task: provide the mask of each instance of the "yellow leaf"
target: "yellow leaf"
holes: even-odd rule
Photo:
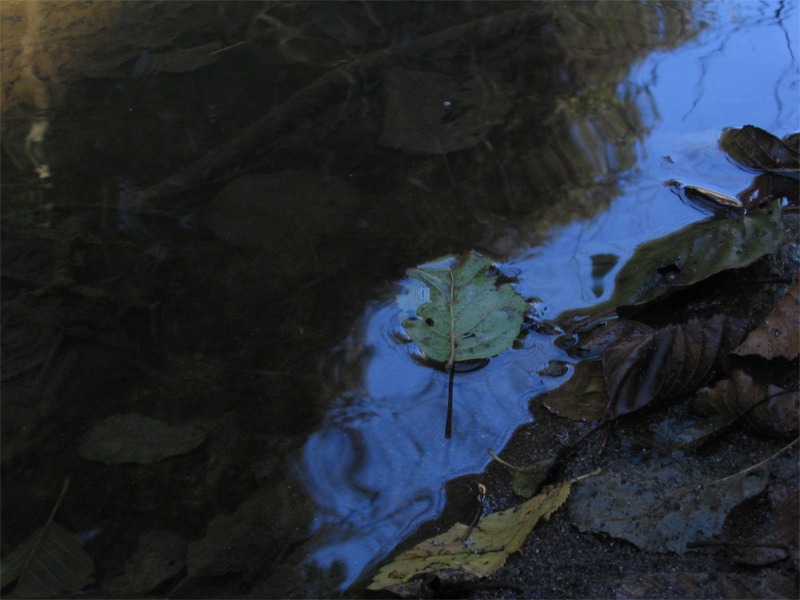
[[[396,590],[419,576],[445,570],[461,573],[476,578],[486,577],[501,567],[509,554],[519,550],[527,537],[542,517],[546,519],[564,503],[569,495],[571,481],[557,486],[549,486],[541,493],[522,504],[507,510],[488,515],[473,529],[459,522],[446,532],[426,540],[400,555],[393,561],[380,569],[368,589],[379,590],[391,588],[402,596],[402,590]]]

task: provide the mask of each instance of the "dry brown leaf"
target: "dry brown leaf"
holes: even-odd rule
[[[769,359],[782,357],[792,361],[800,352],[800,281],[796,278],[784,295],[762,324],[750,333],[742,344],[731,353],[738,355],[757,355]]]

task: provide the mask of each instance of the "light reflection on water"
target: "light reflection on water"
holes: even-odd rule
[[[507,265],[521,272],[517,288],[523,296],[543,299],[546,318],[555,318],[562,310],[591,305],[609,297],[614,276],[640,243],[659,237],[707,216],[681,203],[663,183],[672,178],[734,194],[747,186],[752,176],[732,166],[715,145],[722,128],[753,124],[783,135],[798,128],[797,35],[784,27],[797,20],[797,4],[725,2],[704,5],[709,26],[699,38],[676,50],[655,52],[633,67],[619,94],[635,94],[649,134],[637,147],[637,165],[620,176],[620,192],[604,214],[550,231],[547,240],[535,247],[515,249]],[[535,372],[551,359],[566,359],[547,337],[530,334],[523,350],[512,350],[494,359],[485,369],[456,377],[453,440],[444,440],[447,376],[418,365],[387,333],[399,328],[394,298],[371,303],[351,341],[363,347],[363,378],[353,382],[306,444],[299,471],[318,506],[314,526],[319,542],[311,560],[326,568],[338,563],[345,565],[345,587],[423,522],[434,517],[444,508],[444,481],[461,475],[480,472],[488,463],[487,447],[501,448],[517,426],[531,419],[526,403],[536,394],[563,381],[544,379]],[[600,296],[592,276],[592,254],[611,254],[620,257],[614,269],[605,276]],[[794,16],[778,18],[772,11],[780,8]]]
[[[447,395],[447,375],[411,361],[407,348],[387,337],[387,327],[396,326],[399,309],[394,300],[373,303],[366,311],[363,325],[355,335],[363,345],[363,379],[350,382],[350,392],[327,415],[321,427],[310,437],[303,452],[302,471],[310,493],[317,503],[316,533],[324,542],[312,559],[327,568],[337,561],[347,564],[348,584],[375,558],[384,554],[423,521],[435,517],[445,504],[444,483],[454,477],[479,471],[488,463],[487,447],[502,448],[515,425],[530,420],[527,399],[555,383],[546,381],[536,373],[555,350],[550,348],[551,338],[529,335],[522,349],[508,351],[477,372],[459,373],[455,376],[453,438],[447,441],[444,436]]]

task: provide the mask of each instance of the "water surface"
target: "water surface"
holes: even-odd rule
[[[754,176],[731,165],[715,145],[722,128],[754,124],[783,137],[798,126],[797,5],[777,2],[626,3],[348,3],[244,5],[107,3],[86,14],[56,14],[51,3],[4,4],[4,28],[17,10],[19,58],[3,68],[36,66],[41,77],[7,89],[3,121],[3,348],[3,555],[45,522],[66,476],[72,480],[55,520],[84,540],[95,567],[94,591],[140,594],[124,576],[124,566],[145,531],[169,531],[189,546],[176,561],[187,565],[153,587],[187,596],[315,596],[343,591],[446,506],[445,482],[481,471],[519,425],[531,421],[530,400],[568,378],[544,374],[550,361],[572,362],[545,328],[528,327],[517,345],[476,371],[456,375],[453,439],[444,439],[447,375],[413,360],[418,349],[403,341],[401,321],[412,310],[415,292],[405,270],[449,253],[477,249],[492,255],[530,305],[529,325],[609,298],[615,275],[638,245],[706,217],[708,213],[683,203],[665,181],[677,180],[735,196]],[[80,442],[91,428],[108,416],[133,412],[207,432],[203,445],[152,464],[107,465],[80,457]],[[224,153],[218,149],[282,111],[290,116],[228,160],[188,172],[186,166]],[[48,52],[36,42],[71,21],[86,27]],[[339,68],[346,73],[320,93],[314,86]]]

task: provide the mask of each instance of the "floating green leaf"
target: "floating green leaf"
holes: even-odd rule
[[[445,268],[437,267],[422,267],[409,270],[409,276],[425,282],[429,290],[429,301],[417,308],[417,316],[404,321],[403,326],[411,338],[428,358],[435,362],[444,363],[451,376],[446,437],[450,437],[450,419],[452,403],[452,385],[453,367],[456,362],[495,356],[510,348],[520,331],[526,306],[524,299],[507,283],[498,281],[497,275],[492,273],[492,260],[474,251],[470,251]]]
[[[689,286],[722,271],[747,266],[763,256],[774,252],[782,242],[783,228],[780,203],[773,203],[768,209],[754,214],[729,217],[710,217],[666,236],[641,245],[616,276],[614,292],[609,300],[593,306],[563,313],[559,319],[568,324],[575,318],[604,313],[626,305],[640,305],[651,301],[677,288]]]
[[[769,479],[765,473],[751,472],[721,477],[718,469],[707,460],[685,457],[681,466],[668,462],[653,461],[642,464],[629,464],[622,473],[607,473],[582,481],[575,491],[570,507],[571,522],[582,531],[605,532],[615,537],[624,539],[647,551],[684,553],[689,542],[708,539],[720,533],[728,512],[745,499],[760,493]]]
[[[114,465],[128,463],[148,464],[192,450],[205,440],[206,432],[191,425],[171,426],[161,420],[130,413],[114,415],[97,424],[84,436],[79,451],[84,459],[99,461]]]
[[[415,596],[417,588],[412,582],[423,576],[440,572],[457,572],[472,578],[486,577],[501,567],[505,562],[508,555],[519,550],[527,537],[542,517],[546,519],[566,501],[572,484],[568,482],[558,486],[551,486],[540,494],[520,505],[510,509],[488,515],[474,528],[458,523],[446,532],[424,541],[398,556],[395,560],[381,568],[367,589],[374,590],[387,590],[405,597]]]
[[[449,371],[454,362],[496,356],[510,347],[520,331],[526,306],[524,299],[506,282],[496,286],[497,278],[490,273],[493,261],[471,250],[448,268],[433,268],[423,267],[410,270],[409,275],[425,282],[430,290],[430,301],[418,308],[418,317],[405,320],[403,326],[412,339],[431,360],[446,363]]]

